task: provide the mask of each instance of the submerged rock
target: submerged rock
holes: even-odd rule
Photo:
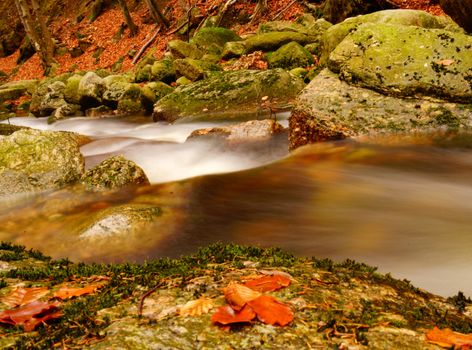
[[[172,93],[159,100],[155,105],[153,116],[155,121],[162,120],[173,122],[177,120],[204,120],[227,119],[253,119],[265,111],[262,105],[262,98],[266,96],[271,102],[271,107],[275,109],[288,107],[297,94],[305,86],[302,80],[281,69],[258,71],[247,70],[215,73],[209,78],[187,85],[180,86]]]
[[[145,173],[138,165],[131,161],[124,158],[123,156],[119,155],[107,159],[87,171],[81,178],[81,183],[90,189],[97,190],[108,190],[130,185],[148,185],[149,181]]]
[[[421,99],[416,98],[402,99],[384,95],[369,89],[353,86],[339,79],[337,75],[325,69],[303,90],[297,100],[290,119],[290,148],[293,149],[308,143],[345,138],[381,132],[386,133],[405,132],[445,128],[456,130],[462,128],[466,129],[472,127],[472,104],[462,105],[441,100]]]
[[[81,176],[84,171],[84,160],[79,150],[80,140],[78,136],[72,133],[44,131],[25,129],[16,132],[0,140],[0,195],[8,195],[23,192],[28,192],[59,188],[67,184],[76,182]]]

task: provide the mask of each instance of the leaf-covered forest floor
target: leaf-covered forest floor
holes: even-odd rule
[[[71,50],[79,46],[79,40],[86,43],[87,47],[82,55],[74,58],[67,52],[55,55],[59,65],[57,74],[76,71],[92,70],[100,68],[111,69],[117,62],[121,62],[121,66],[117,71],[126,71],[132,68],[132,53],[138,51],[152,36],[156,30],[156,26],[150,19],[149,11],[142,0],[137,4],[129,1],[132,18],[139,28],[139,32],[135,37],[130,37],[127,27],[120,36],[120,29],[124,23],[121,11],[117,6],[108,8],[92,23],[86,17],[78,23],[77,18],[79,14],[70,9],[51,18],[49,27],[60,48]],[[43,72],[38,55],[34,54],[31,58],[21,65],[17,66],[17,60],[20,54],[19,49],[14,53],[6,58],[0,58],[0,70],[10,75],[9,80],[35,79],[43,77]],[[232,27],[239,35],[254,32],[259,23],[274,19],[287,4],[286,0],[270,0],[268,12],[252,23],[241,25],[236,24]],[[170,0],[162,8],[171,23],[171,27],[167,32],[171,32],[187,19],[187,9],[183,6],[188,2],[181,0]],[[443,15],[444,13],[434,0],[393,0],[405,8],[425,10],[436,15]],[[219,0],[210,1],[198,0],[194,2],[202,19],[216,14],[218,9],[227,1]],[[164,54],[168,41],[176,38],[176,34],[166,35],[166,30],[161,33],[151,47],[155,48],[155,55],[158,59]],[[276,19],[283,20],[293,20],[303,12],[303,7],[299,2],[295,2]],[[255,0],[242,0],[240,4],[238,17],[252,15],[256,4]]]

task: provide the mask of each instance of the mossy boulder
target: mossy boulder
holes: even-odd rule
[[[148,185],[149,181],[143,170],[133,162],[124,158],[123,156],[119,155],[106,159],[99,164],[85,172],[80,181],[89,189],[98,190],[108,190],[130,185]]]
[[[204,78],[208,72],[220,71],[221,67],[215,64],[206,61],[187,58],[185,59],[179,59],[175,60],[173,64],[176,72],[181,75],[184,76],[190,80],[195,81]]]
[[[192,84],[192,81],[184,76],[181,77],[176,80],[176,86],[179,86]]]
[[[291,69],[299,67],[306,67],[314,63],[312,55],[303,47],[299,44],[295,42],[291,42],[283,46],[273,53],[268,59],[268,63],[270,68],[278,68]]]
[[[329,56],[328,65],[332,71],[339,73],[340,77],[350,83],[373,89],[387,94],[407,97],[417,95],[426,95],[444,98],[451,101],[462,102],[472,102],[472,37],[461,33],[455,33],[440,29],[427,29],[411,26],[399,26],[387,24],[368,23],[358,27],[356,31],[348,35]]]
[[[176,80],[176,73],[171,60],[167,59],[164,59],[159,61],[154,62],[151,68],[151,72],[152,80],[157,81],[161,81],[165,83],[170,83]]]
[[[322,38],[321,63],[325,63],[329,55],[346,36],[354,31],[361,25],[367,23],[374,23],[387,24],[401,26],[413,26],[428,29],[442,29],[454,32],[464,32],[461,28],[449,18],[443,17],[435,16],[423,11],[415,10],[385,10],[365,15],[349,18],[342,22],[329,28],[324,34]]]
[[[22,96],[27,95],[32,95],[35,91],[38,84],[38,80],[24,80],[20,81],[17,81],[6,83],[0,86],[0,103],[8,100],[14,100]]]
[[[104,78],[103,81],[105,85],[106,89],[110,88],[113,84],[118,83],[128,83],[132,81],[132,80],[129,76],[121,74],[117,74],[113,75],[110,75]]]
[[[102,99],[104,105],[109,107],[113,109],[117,109],[118,103],[129,89],[134,89],[133,84],[128,82],[117,81],[110,84],[107,88],[103,94]]]
[[[57,188],[78,181],[84,171],[84,160],[79,150],[79,138],[72,133],[62,132],[41,131],[32,129],[24,129],[0,139],[0,195],[10,195],[15,193],[37,191]]]
[[[198,120],[233,119],[248,120],[253,119],[263,112],[261,99],[266,96],[271,102],[272,108],[287,108],[304,85],[302,80],[281,69],[261,71],[246,70],[215,73],[207,79],[179,87],[172,93],[166,96],[155,104],[153,116],[155,120],[164,120],[172,122],[178,120]]]
[[[237,58],[245,54],[246,50],[246,47],[243,41],[235,41],[233,42],[227,42],[224,46],[221,55],[222,58],[226,59]]]
[[[151,82],[147,84],[141,88],[141,102],[147,111],[152,112],[153,107],[155,103],[165,96],[173,92],[174,89],[170,86],[162,82],[158,81],[159,82]]]
[[[220,55],[223,50],[224,45],[228,42],[240,41],[241,39],[236,33],[229,29],[220,27],[209,27],[200,29],[191,39],[191,43],[195,44],[198,48],[206,53],[210,53]]]
[[[200,59],[204,53],[194,44],[190,43],[180,40],[172,40],[168,42],[168,48],[174,58],[183,58]]]
[[[139,114],[145,111],[145,108],[142,103],[142,92],[141,87],[137,84],[129,84],[123,94],[119,100],[117,105],[117,109],[118,113],[123,114]]]
[[[286,31],[284,32],[271,32],[259,34],[250,37],[245,40],[246,53],[249,53],[260,50],[265,51],[271,51],[275,50],[284,45],[293,41],[303,45],[309,44],[315,40],[315,38],[306,34],[290,31]]]
[[[290,128],[289,140],[291,149],[307,144],[321,141],[342,139],[378,133],[408,133],[414,131],[441,129],[451,130],[468,129],[472,128],[472,105],[449,103],[445,101],[415,98],[402,99],[386,95],[364,88],[353,86],[343,81],[334,73],[325,68],[301,93],[296,102],[289,120]]]
[[[76,74],[72,76],[67,80],[66,85],[64,92],[64,97],[66,101],[66,102],[74,104],[80,104],[79,88],[80,80],[81,82],[83,76],[78,74]]]
[[[83,116],[83,113],[80,106],[81,105],[68,103],[66,101],[66,103],[62,105],[53,112],[52,113],[48,118],[48,124],[51,124],[59,120],[63,119],[67,117],[78,116]]]
[[[99,106],[102,102],[102,96],[104,91],[106,87],[104,81],[99,75],[94,72],[87,72],[82,78],[79,83],[78,90],[79,102],[83,109],[93,108]]]
[[[135,80],[135,82],[139,83],[144,82],[151,81],[152,79],[152,65],[150,64],[148,64],[143,66],[136,71]]]
[[[308,34],[307,27],[301,24],[295,22],[287,21],[269,21],[271,22],[266,22],[259,25],[257,32],[258,34],[272,32],[296,32],[306,34]]]
[[[53,112],[62,106],[66,105],[67,103],[64,98],[64,93],[66,85],[60,81],[55,81],[51,83],[44,86],[44,90],[43,89],[38,89],[41,93],[35,94],[33,96],[30,108],[31,113],[37,117],[46,117],[50,116]],[[42,93],[44,91],[44,95]]]

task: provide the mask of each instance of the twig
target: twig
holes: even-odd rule
[[[154,34],[143,46],[133,59],[132,63],[133,65],[136,64],[144,52],[152,43],[155,40],[161,29],[161,26],[159,26]]]
[[[272,19],[272,20],[276,20],[277,19],[287,10],[298,0],[292,0],[289,4],[277,13]]]
[[[151,289],[142,296],[139,303],[138,312],[138,316],[141,317],[142,317],[143,308],[144,304],[144,300],[157,290],[165,284],[161,282],[162,283],[158,283],[155,287]]]

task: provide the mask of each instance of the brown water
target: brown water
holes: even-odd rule
[[[472,296],[472,151],[472,138],[469,134],[455,139],[437,138],[430,135],[417,139],[381,139],[383,145],[361,142],[338,142],[306,147],[281,160],[248,170],[230,173],[204,176],[137,189],[130,189],[104,194],[92,194],[74,190],[64,190],[21,199],[0,202],[0,240],[10,240],[39,249],[55,257],[68,257],[74,260],[97,261],[140,261],[150,258],[166,256],[174,257],[195,251],[198,247],[217,241],[266,246],[280,246],[298,255],[324,257],[340,260],[351,258],[377,266],[384,272],[391,272],[394,277],[409,279],[418,286],[443,295],[451,295],[460,290]],[[124,203],[144,204],[161,207],[163,215],[136,235],[88,239],[78,237],[76,229],[98,211]],[[257,149],[266,164],[267,153],[280,157],[287,142],[278,144]]]

